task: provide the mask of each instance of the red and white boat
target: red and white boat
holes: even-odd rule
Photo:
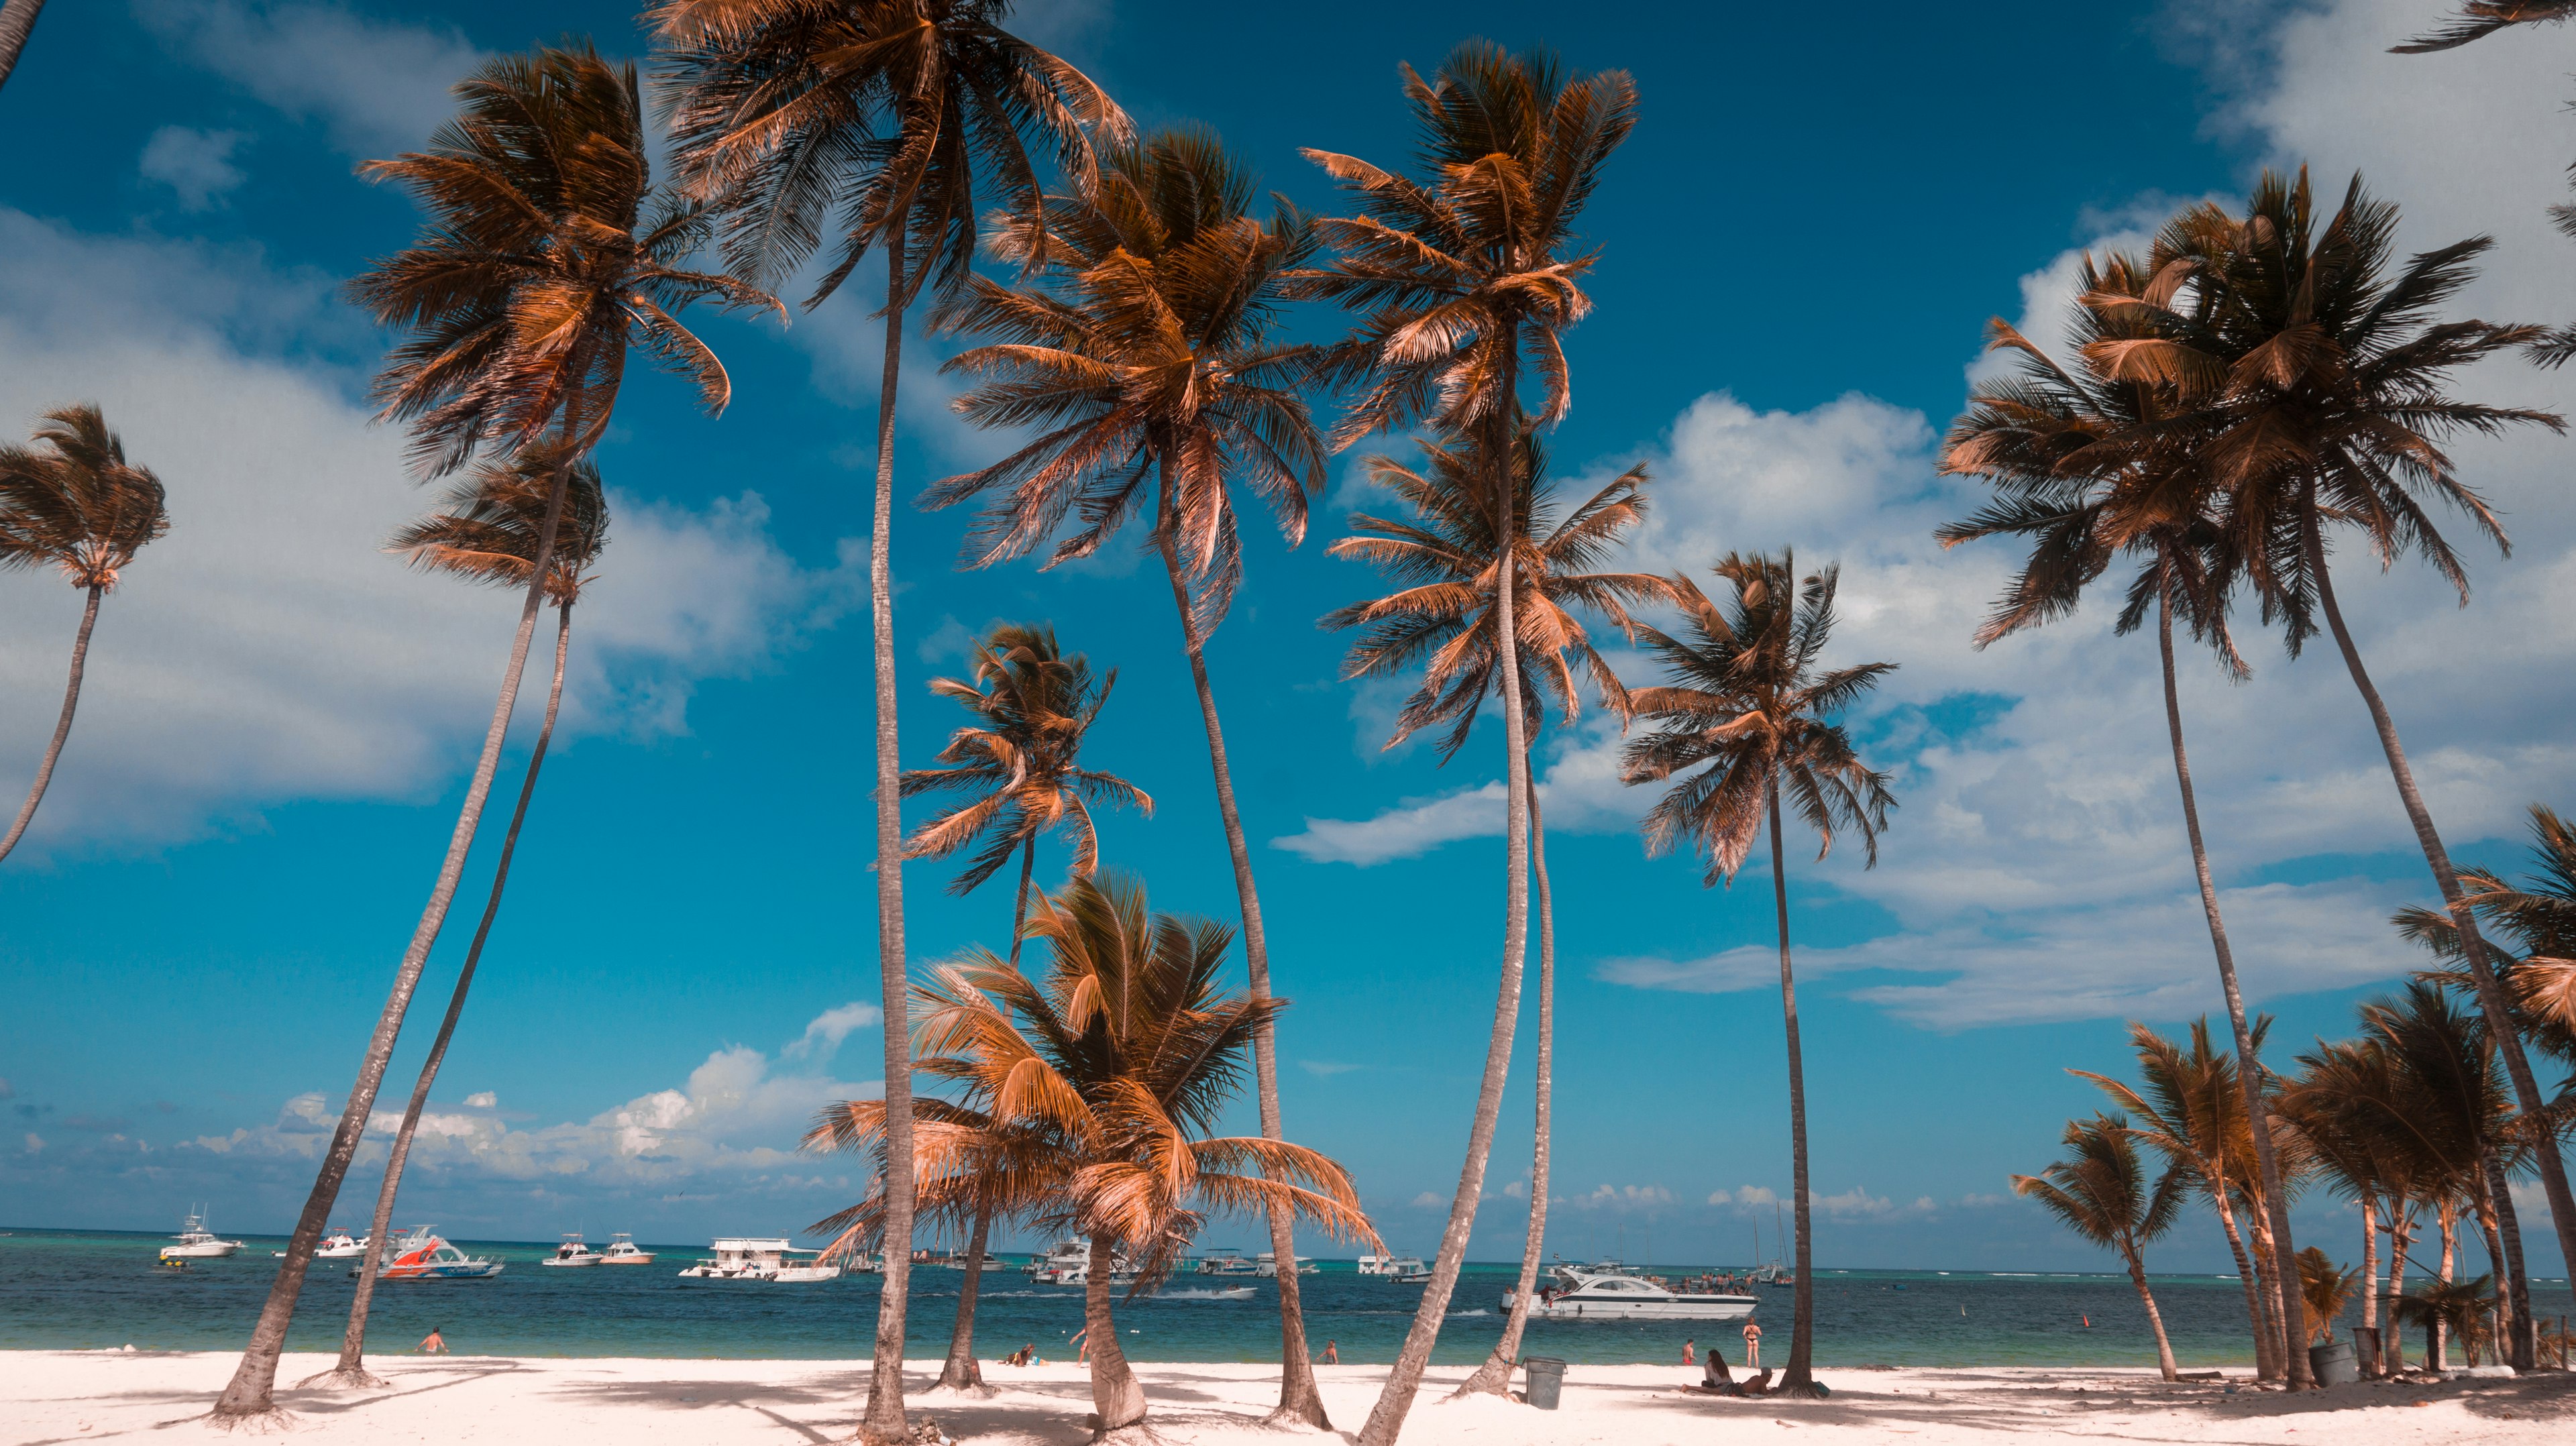
[[[467,1257],[450,1243],[435,1235],[429,1226],[419,1226],[394,1246],[395,1254],[379,1268],[380,1280],[425,1280],[490,1278],[502,1273],[503,1263],[488,1259]]]

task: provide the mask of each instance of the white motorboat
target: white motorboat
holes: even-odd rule
[[[385,1281],[480,1279],[497,1277],[504,1270],[504,1263],[486,1258],[468,1257],[434,1232],[432,1227],[424,1225],[416,1227],[393,1246],[394,1255],[382,1263],[377,1277]]]
[[[656,1259],[655,1254],[637,1247],[628,1234],[613,1234],[611,1244],[599,1255],[599,1263],[603,1265],[649,1265]]]
[[[1357,1274],[1365,1276],[1392,1274],[1391,1267],[1397,1258],[1391,1255],[1365,1254],[1357,1259]]]
[[[1382,1273],[1398,1284],[1415,1285],[1427,1284],[1432,1277],[1432,1270],[1418,1257],[1392,1258]]]
[[[769,1281],[779,1283],[811,1283],[836,1279],[844,1273],[841,1266],[820,1263],[820,1252],[795,1250],[786,1238],[719,1238],[712,1242],[713,1258],[694,1263],[676,1273],[683,1278]],[[800,1254],[818,1258],[800,1264],[791,1257]]]
[[[1208,1276],[1251,1277],[1260,1274],[1254,1262],[1242,1256],[1238,1250],[1229,1248],[1216,1251],[1198,1262],[1197,1273]]]
[[[227,1258],[242,1249],[242,1242],[222,1240],[204,1228],[204,1215],[201,1209],[186,1216],[182,1230],[176,1237],[177,1243],[160,1248],[159,1258],[169,1260]]]
[[[1276,1278],[1279,1272],[1274,1252],[1264,1251],[1256,1255],[1255,1275],[1264,1278]],[[1294,1257],[1294,1274],[1309,1275],[1317,1273],[1319,1267],[1306,1257]]]
[[[364,1257],[371,1237],[352,1238],[345,1230],[334,1230],[321,1241],[315,1250],[315,1259],[352,1259]]]
[[[1089,1243],[1087,1238],[1078,1236],[1054,1244],[1032,1258],[1023,1268],[1026,1273],[1038,1276],[1049,1271],[1069,1267],[1087,1267],[1089,1256]]]
[[[1554,1284],[1530,1304],[1530,1317],[1563,1320],[1681,1319],[1686,1320],[1735,1321],[1750,1318],[1759,1302],[1750,1295],[1675,1292],[1657,1283],[1622,1271],[1560,1265],[1552,1270]],[[1501,1308],[1511,1310],[1516,1292],[1505,1291]]]
[[[553,1256],[541,1261],[541,1265],[549,1267],[588,1267],[602,1264],[606,1257],[588,1246],[580,1233],[569,1233],[562,1237],[563,1242]]]

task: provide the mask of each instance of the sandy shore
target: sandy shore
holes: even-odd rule
[[[1402,1439],[1441,1446],[1679,1446],[1757,1438],[1979,1443],[2059,1435],[2188,1442],[2570,1441],[2576,1438],[2576,1375],[2342,1387],[2298,1398],[2207,1381],[2166,1387],[2149,1372],[2045,1369],[1838,1369],[1821,1374],[1836,1391],[1830,1402],[1716,1399],[1681,1390],[1696,1374],[1678,1366],[1573,1367],[1556,1413],[1488,1399],[1453,1404],[1442,1399],[1464,1370],[1435,1369]],[[723,1360],[392,1357],[373,1363],[392,1387],[372,1395],[282,1391],[297,1437],[360,1446],[423,1442],[739,1446],[811,1446],[850,1438],[866,1377],[863,1363]],[[214,1353],[0,1352],[0,1444],[22,1446],[128,1438],[162,1443],[217,1435],[198,1418],[226,1379],[235,1358]],[[1087,1439],[1088,1392],[1079,1367],[986,1368],[997,1389],[985,1399],[921,1393],[912,1404],[956,1439],[995,1446],[1069,1446]],[[1140,1366],[1158,1431],[1176,1443],[1279,1442],[1256,1424],[1275,1390],[1262,1366],[1194,1364]],[[1374,1398],[1383,1366],[1319,1367],[1328,1408],[1344,1432],[1356,1432]],[[326,1368],[326,1356],[290,1356],[279,1378],[292,1381]],[[914,1363],[922,1387],[935,1376],[935,1363]]]

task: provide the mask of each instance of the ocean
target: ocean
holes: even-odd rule
[[[377,1353],[406,1352],[434,1326],[458,1353],[520,1356],[853,1359],[871,1350],[881,1281],[873,1275],[805,1285],[678,1279],[677,1268],[708,1253],[703,1246],[653,1246],[662,1256],[652,1267],[541,1269],[552,1244],[458,1241],[464,1252],[507,1261],[505,1273],[487,1281],[381,1282],[369,1332]],[[2153,1339],[2132,1286],[2118,1274],[1818,1270],[1816,1278],[1816,1357],[1823,1366],[2154,1365]],[[165,1235],[16,1229],[0,1235],[0,1349],[235,1350],[247,1340],[286,1241],[250,1235],[241,1254],[176,1272],[154,1264]],[[1274,1284],[1180,1276],[1154,1296],[1116,1304],[1123,1347],[1139,1361],[1275,1361],[1278,1343]],[[1351,1261],[1324,1261],[1302,1284],[1312,1348],[1335,1342],[1344,1363],[1392,1361],[1419,1302],[1419,1288],[1358,1275]],[[1730,1362],[1743,1360],[1738,1326],[1711,1322],[1587,1323],[1531,1321],[1524,1351],[1588,1364],[1678,1362],[1684,1340],[1721,1341]],[[1013,1265],[986,1271],[977,1316],[977,1355],[990,1360],[1027,1343],[1054,1360],[1082,1321],[1079,1289],[1035,1285]],[[2241,1287],[2231,1276],[2150,1277],[2177,1359],[2189,1367],[2250,1366]],[[1474,1262],[1463,1273],[1434,1359],[1471,1365],[1497,1340],[1515,1263]],[[289,1340],[293,1351],[336,1351],[354,1284],[344,1262],[316,1262]],[[963,1276],[953,1269],[916,1268],[909,1356],[944,1355]],[[1767,1287],[1757,1314],[1770,1362],[1786,1357],[1793,1292]],[[2565,1282],[2535,1283],[2535,1312],[2552,1317],[2576,1311]],[[1214,1298],[1217,1284],[1257,1286],[1249,1301]],[[1705,1267],[1659,1263],[1658,1274],[1688,1273]]]

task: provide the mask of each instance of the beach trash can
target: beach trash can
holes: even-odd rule
[[[1558,1408],[1566,1363],[1560,1358],[1531,1356],[1523,1359],[1523,1367],[1525,1374],[1527,1404],[1538,1409],[1554,1410]]]
[[[2360,1379],[2359,1365],[2353,1346],[2348,1342],[2334,1341],[2308,1347],[2314,1381],[2321,1386],[2355,1383]]]

